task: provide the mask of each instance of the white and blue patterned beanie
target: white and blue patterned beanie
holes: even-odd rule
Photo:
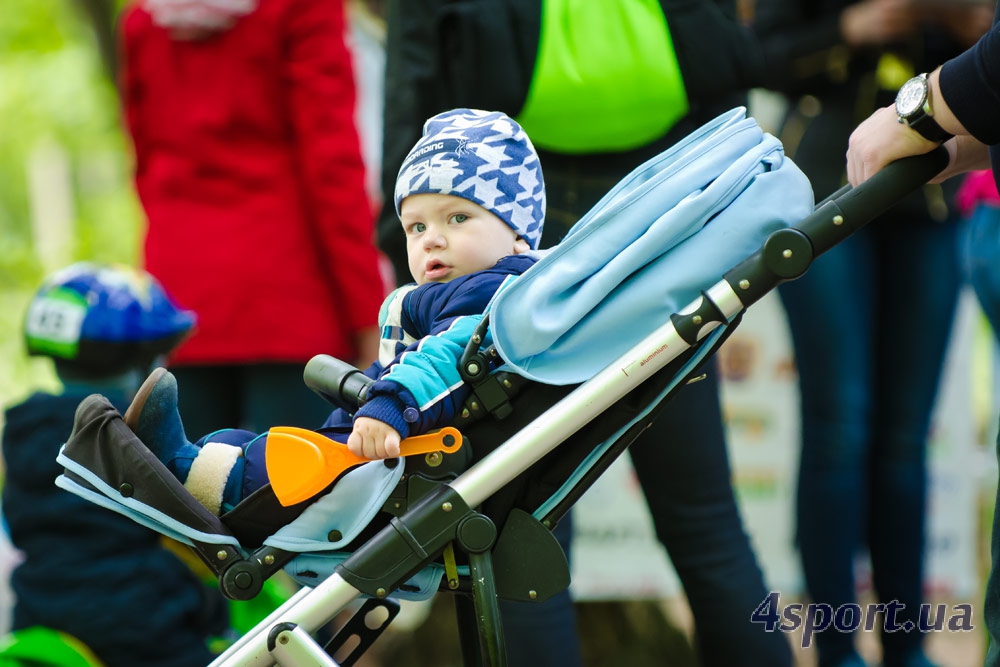
[[[473,202],[499,217],[534,249],[538,249],[545,213],[545,190],[538,156],[527,135],[518,123],[503,113],[468,109],[456,109],[436,115],[425,122],[422,136],[404,160],[397,178],[394,197],[397,216],[403,199],[413,194],[434,193],[458,196]]]

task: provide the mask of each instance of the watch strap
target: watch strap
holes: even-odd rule
[[[941,143],[955,136],[948,132],[929,114],[923,113],[906,124],[930,141]]]

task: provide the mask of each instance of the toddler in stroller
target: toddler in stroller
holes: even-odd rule
[[[57,484],[186,542],[215,570],[226,595],[252,596],[261,579],[283,567],[307,587],[214,663],[219,665],[336,664],[329,655],[350,635],[361,638],[357,650],[341,663],[351,664],[384,626],[366,630],[363,615],[323,648],[311,636],[347,605],[363,595],[368,603],[430,595],[441,588],[471,595],[477,643],[464,654],[470,663],[503,664],[502,629],[497,621],[496,597],[538,602],[569,585],[565,558],[547,529],[655,416],[656,408],[684,383],[736,323],[741,312],[780,282],[800,275],[810,261],[933,172],[926,167],[903,179],[900,187],[880,187],[874,202],[833,201],[812,211],[811,191],[805,178],[782,154],[781,145],[736,108],[631,173],[596,206],[558,246],[497,292],[485,315],[461,317],[448,330],[469,327],[437,368],[468,387],[468,400],[453,409],[464,438],[472,445],[471,465],[448,466],[449,455],[390,459],[357,465],[312,498],[284,508],[275,501],[274,478],[218,517],[204,509],[99,396],[79,406],[76,432],[58,456],[66,471]],[[333,377],[322,359],[306,368],[307,383],[325,395],[353,399],[376,388],[352,371]],[[426,153],[444,149],[449,143],[438,141]],[[734,267],[718,283],[720,267]],[[476,412],[494,417],[473,421]],[[425,181],[435,184],[433,168]]]
[[[400,456],[400,439],[451,423],[469,391],[460,378],[457,363],[476,321],[462,316],[481,315],[496,291],[508,277],[520,275],[537,261],[529,252],[537,248],[544,216],[544,187],[538,157],[522,127],[502,113],[457,108],[431,118],[400,171],[393,199],[407,237],[408,263],[415,282],[392,293],[382,306],[379,325],[382,335],[379,359],[365,373],[376,381],[366,392],[365,402],[352,414],[344,409],[334,411],[319,432],[346,445],[357,458],[347,457],[348,465]],[[203,504],[215,513],[231,511],[239,502],[269,482],[268,469],[289,472],[275,480],[274,489],[286,506],[306,499],[333,481],[340,469],[317,486],[304,483],[302,470],[271,442],[296,443],[305,438],[321,449],[324,443],[296,429],[263,436],[236,429],[213,433],[194,444],[187,443],[177,410],[176,382],[162,369],[149,377],[125,415],[125,422]],[[415,443],[411,442],[406,452],[417,453]]]

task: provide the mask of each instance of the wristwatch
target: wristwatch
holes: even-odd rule
[[[928,140],[939,143],[946,141],[954,136],[942,128],[933,117],[929,96],[929,89],[926,72],[910,79],[899,89],[896,97],[895,106],[899,123],[904,124],[916,131]]]

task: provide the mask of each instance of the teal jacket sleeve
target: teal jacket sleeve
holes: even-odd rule
[[[390,367],[369,391],[369,400],[357,411],[357,416],[371,417],[387,423],[399,432],[402,438],[423,433],[449,423],[458,412],[471,391],[461,378],[458,368],[458,362],[472,333],[481,320],[482,314],[456,318],[450,327],[436,335],[425,337],[401,355],[399,361]]]
[[[458,367],[464,349],[492,299],[502,286],[534,265],[536,258],[525,255],[516,255],[501,259],[493,268],[455,279],[447,283],[422,285],[405,294],[401,315],[401,327],[416,340],[402,351],[391,364],[387,364],[374,385],[369,389],[367,401],[355,415],[378,419],[395,428],[403,438],[447,425],[454,417],[471,391],[462,380]],[[492,342],[487,335],[486,346]]]

